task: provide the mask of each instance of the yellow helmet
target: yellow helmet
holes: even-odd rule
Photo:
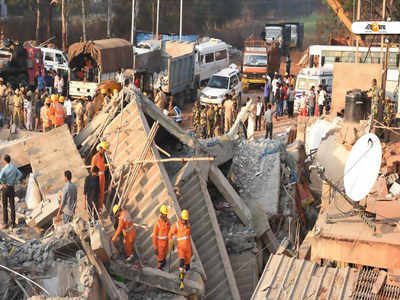
[[[189,220],[189,214],[188,210],[184,209],[181,213],[181,218],[184,220]]]
[[[148,94],[147,93],[147,92],[143,92],[143,94],[146,98]]]
[[[168,207],[166,205],[162,205],[160,209],[160,212],[164,215],[168,215]]]
[[[56,101],[58,100],[58,96],[54,94],[52,94],[51,97],[51,101],[55,102]]]
[[[51,103],[51,99],[48,97],[46,97],[45,102],[46,104],[50,104]]]
[[[119,92],[118,89],[114,89],[113,92],[114,95],[118,93]]]
[[[64,102],[64,97],[62,96],[59,97],[59,102],[62,103]]]
[[[117,213],[120,207],[117,203],[116,205],[114,205],[112,210],[114,215]]]
[[[107,94],[107,90],[103,88],[102,90],[101,88],[101,94]]]

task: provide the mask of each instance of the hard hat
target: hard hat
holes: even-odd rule
[[[117,213],[120,207],[117,203],[116,205],[114,205],[112,210],[114,215]]]
[[[181,214],[181,218],[184,220],[189,220],[189,214],[188,210],[184,209],[185,210],[182,210]]]
[[[114,95],[118,93],[118,89],[114,89],[113,92]]]
[[[168,215],[168,207],[166,205],[162,205],[160,209],[160,212],[164,215]]]
[[[288,76],[288,72],[285,72],[285,76]]]
[[[62,96],[59,97],[59,102],[62,103],[64,102],[64,97]]]
[[[106,150],[107,150],[108,146],[106,142],[104,141],[102,141],[98,146],[98,147],[103,149]]]
[[[58,96],[54,94],[51,95],[51,100],[54,102],[58,100]]]
[[[147,92],[143,92],[143,95],[147,97]]]
[[[45,102],[46,104],[50,104],[51,103],[51,99],[48,97],[46,97]]]
[[[107,92],[107,90],[105,89],[101,89],[101,94],[106,94]]]

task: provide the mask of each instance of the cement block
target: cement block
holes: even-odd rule
[[[51,222],[52,222],[53,218],[57,213],[60,203],[59,205],[58,194],[54,194],[46,197],[48,198],[42,202],[41,203],[36,209],[34,209],[31,215],[31,220],[27,223],[30,225],[35,225],[39,227],[43,227]]]
[[[111,246],[110,240],[108,239],[107,238],[105,233],[100,224],[97,224],[93,230],[91,230],[90,234],[91,246],[97,258],[101,260],[104,263],[108,263],[112,255]]]

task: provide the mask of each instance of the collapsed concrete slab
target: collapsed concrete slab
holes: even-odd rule
[[[242,300],[249,300],[258,282],[259,276],[257,262],[257,256],[250,251],[246,251],[239,254],[232,254],[229,256],[232,266],[233,271],[236,279],[240,294]]]
[[[220,228],[216,216],[212,201],[208,192],[206,183],[201,175],[200,171],[196,167],[192,168],[190,173],[184,170],[189,166],[185,166],[178,174],[175,185],[178,189],[178,200],[181,207],[189,210],[191,223],[191,235],[196,246],[207,276],[206,287],[206,299],[240,299],[240,295],[229,259]]]
[[[51,223],[56,215],[60,205],[57,193],[52,195],[48,195],[32,212],[28,217],[27,224],[31,225],[35,225],[39,227],[44,227]]]
[[[30,164],[29,156],[28,155],[25,149],[25,146],[27,142],[33,138],[31,137],[27,137],[20,139],[16,140],[7,142],[2,144],[0,144],[0,157],[2,157],[6,154],[10,155],[12,159],[12,163],[17,167],[22,167]]]

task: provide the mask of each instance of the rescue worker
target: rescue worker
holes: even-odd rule
[[[13,119],[14,123],[22,129],[23,124],[22,122],[23,104],[23,100],[20,93],[19,89],[16,89],[14,98],[13,99],[14,108],[13,115]]]
[[[57,100],[58,102],[58,96],[54,94],[51,95],[50,113],[51,116],[50,117],[51,122],[53,128],[54,125],[55,127],[55,104]]]
[[[225,118],[224,127],[225,133],[229,132],[231,128],[233,123],[234,113],[234,104],[232,100],[228,98],[227,99],[223,104],[225,112],[224,116]]]
[[[191,258],[192,254],[191,243],[191,229],[189,221],[189,213],[186,209],[181,212],[181,219],[172,226],[169,233],[169,240],[173,242],[173,236],[176,236],[178,254],[179,262],[179,268],[181,283],[181,289],[183,286],[183,281],[184,273],[190,269]]]
[[[195,134],[197,134],[199,129],[200,119],[200,112],[197,100],[194,104],[192,111],[192,124],[194,131]]]
[[[116,231],[112,239],[112,242],[115,243],[122,231],[124,239],[123,238],[124,247],[127,259],[128,262],[133,260],[133,254],[134,244],[136,236],[136,229],[134,225],[132,217],[126,209],[121,209],[118,204],[113,206],[113,213],[118,219],[118,226]]]
[[[80,133],[82,129],[83,121],[84,108],[82,103],[83,99],[79,99],[76,104],[75,109],[76,120],[75,120],[77,128],[77,133]]]
[[[45,100],[45,105],[43,106],[42,107],[40,111],[40,116],[42,123],[42,128],[43,132],[47,132],[46,131],[51,129],[51,117],[50,108],[51,100],[48,96]]]
[[[378,115],[378,102],[380,98],[382,95],[382,93],[380,89],[377,85],[377,80],[374,78],[372,81],[372,85],[368,92],[369,97],[371,97],[371,113],[373,117],[373,119],[376,119]]]
[[[200,118],[200,138],[204,139],[207,138],[207,111],[206,107],[204,107],[201,109]]]
[[[98,152],[93,156],[91,163],[91,170],[96,165],[99,171],[98,173],[100,186],[99,203],[99,212],[101,212],[104,206],[104,194],[106,181],[105,180],[105,172],[106,168],[105,159],[105,151],[107,150],[108,146],[106,142],[102,141],[96,148]]]
[[[209,138],[213,137],[214,126],[215,120],[215,112],[213,106],[214,105],[209,105],[207,112],[207,137]]]
[[[54,111],[53,116],[54,114],[54,127],[59,127],[63,125],[64,125],[65,117],[66,117],[64,105],[64,97],[62,96],[58,97],[57,96],[55,103],[53,107]]]
[[[162,111],[164,110],[167,103],[167,99],[165,93],[160,89],[158,89],[158,91],[154,101],[155,105]]]
[[[154,225],[152,238],[153,244],[154,249],[157,256],[158,266],[159,269],[163,269],[166,264],[166,259],[168,252],[168,246],[169,244],[168,239],[168,235],[171,227],[170,223],[168,219],[168,208],[166,205],[162,205],[160,209],[160,215],[156,224]]]

